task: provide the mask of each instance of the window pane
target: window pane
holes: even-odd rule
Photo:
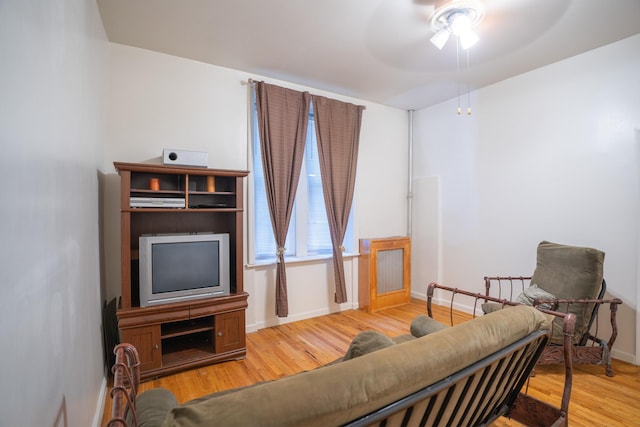
[[[307,219],[307,251],[309,255],[328,254],[332,253],[332,247],[322,187],[320,168],[316,139],[315,126],[312,116],[309,121],[306,145],[305,150],[305,160],[308,198]]]
[[[254,250],[256,260],[262,260],[276,257],[277,248],[275,240],[267,202],[264,174],[262,165],[260,143],[257,124],[257,111],[254,107],[253,158],[254,198],[254,228],[255,232],[254,241]],[[295,233],[295,203],[294,210],[288,232],[285,246],[286,250],[285,255],[293,255],[296,249],[289,243],[296,240],[291,238]]]

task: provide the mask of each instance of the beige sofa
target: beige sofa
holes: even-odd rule
[[[568,401],[567,394],[566,407],[558,408],[525,396],[519,393],[549,337],[550,317],[531,307],[517,306],[477,318],[451,328],[442,329],[418,338],[391,345],[369,353],[310,371],[253,386],[213,394],[179,405],[170,391],[161,389],[150,390],[132,398],[136,403],[137,424],[141,426],[312,426],[367,425],[387,419],[386,426],[401,425],[403,419],[424,420],[427,425],[444,425],[449,421],[456,425],[478,425],[488,423],[504,414],[524,419],[527,425],[566,425]],[[117,358],[114,383],[129,384],[125,377],[133,360],[135,366],[135,348],[120,345],[116,350]],[[112,425],[136,425],[130,413],[127,422],[121,413],[126,405],[118,398],[128,390],[124,387],[115,391]],[[138,375],[133,367],[131,383],[136,383]],[[546,417],[544,421],[536,420],[540,416]]]

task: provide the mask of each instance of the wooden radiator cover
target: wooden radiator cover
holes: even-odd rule
[[[372,312],[391,307],[403,305],[410,303],[410,274],[411,246],[409,237],[390,237],[388,238],[360,239],[359,248],[359,278],[358,282],[359,308]]]

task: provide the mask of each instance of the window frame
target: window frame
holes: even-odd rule
[[[327,253],[320,253],[308,254],[307,235],[308,200],[307,181],[307,170],[306,161],[307,151],[305,146],[305,158],[303,162],[295,198],[294,207],[285,246],[285,259],[287,263],[329,259],[333,257],[333,251],[331,245]],[[273,256],[261,256],[256,259],[256,229],[255,220],[256,202],[255,173],[256,167],[262,168],[261,161],[256,165],[254,161],[255,155],[255,144],[257,133],[257,110],[255,94],[255,90],[251,90],[251,102],[249,114],[249,128],[247,156],[251,179],[247,180],[247,258],[249,266],[267,265],[276,264],[276,247],[273,248]],[[355,196],[350,211],[349,222],[343,243],[346,251],[342,253],[344,258],[357,256],[355,214]],[[311,108],[307,133],[312,132],[314,136],[311,143],[315,143],[315,129]],[[293,232],[294,242],[289,242]],[[289,248],[290,244],[293,248]]]

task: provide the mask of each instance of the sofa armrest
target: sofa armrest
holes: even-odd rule
[[[111,392],[112,404],[111,419],[107,422],[107,427],[127,427],[131,424],[127,421],[128,414],[131,409],[132,413],[133,425],[137,427],[137,421],[135,408],[135,404],[140,378],[139,366],[140,362],[136,348],[128,343],[121,343],[115,347],[113,351],[116,357],[112,370],[114,377],[114,385]]]
[[[114,348],[115,362],[112,371],[114,378],[114,385],[111,392],[112,402],[111,418],[105,426],[110,427],[160,427],[169,411],[178,405],[177,399],[171,391],[161,388],[149,390],[137,395],[140,381],[139,364],[139,358],[136,348],[128,343],[121,343]]]

